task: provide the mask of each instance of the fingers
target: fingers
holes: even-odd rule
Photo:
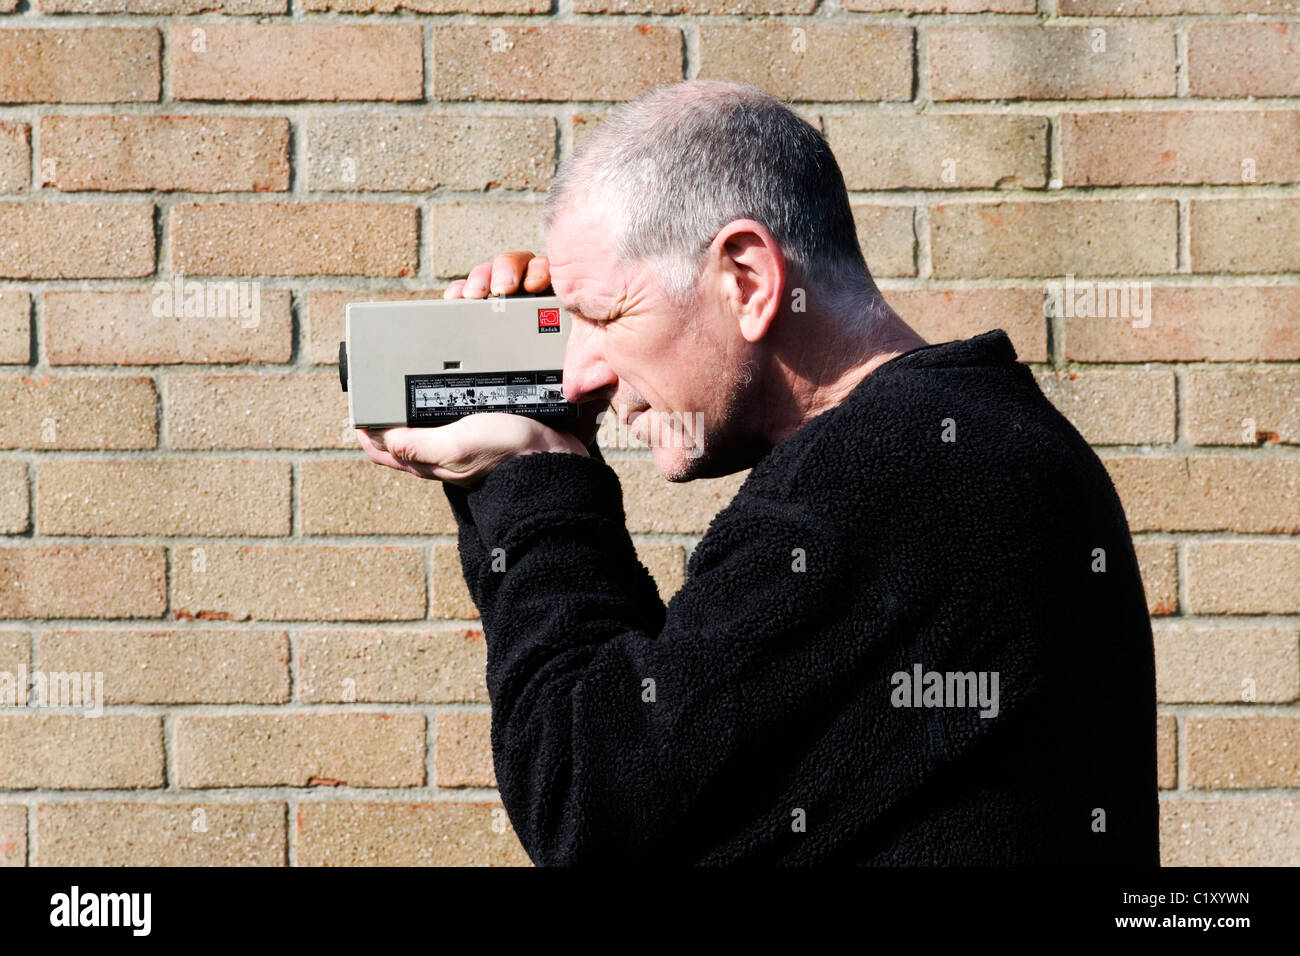
[[[527,292],[535,294],[550,291],[550,280],[549,261],[546,256],[537,256],[528,261],[523,283],[523,287]]]
[[[355,430],[358,441],[371,461],[394,469],[408,472],[422,478],[439,480],[468,487],[481,478],[472,472],[448,467],[441,461],[456,454],[450,434],[439,428],[412,429],[404,426],[392,426],[387,428]]]
[[[478,299],[486,297],[488,293],[488,287],[492,272],[493,263],[483,263],[473,268],[466,278],[461,297],[469,299]]]
[[[498,255],[492,262],[480,264],[472,269],[464,279],[455,280],[444,290],[443,298],[481,299],[490,295],[513,294],[520,292],[539,293],[548,289],[550,285],[549,263],[546,257],[536,257],[529,251],[510,251]]]
[[[520,291],[525,272],[536,257],[529,251],[514,251],[501,254],[493,261],[491,271],[491,281],[489,290],[491,294],[511,294]]]

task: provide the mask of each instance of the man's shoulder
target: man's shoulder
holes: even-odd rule
[[[866,376],[841,402],[820,414],[779,445],[753,469],[756,487],[796,476],[805,484],[838,483],[850,461],[864,468],[876,457],[931,450],[935,444],[952,444],[967,430],[985,442],[985,450],[993,454],[998,431],[1017,420],[1042,415],[1045,400],[1031,373],[1019,360],[1005,332],[998,329],[972,338],[930,345],[910,351],[882,365]],[[908,458],[923,468],[925,454]],[[870,470],[854,477],[869,481],[874,473]]]

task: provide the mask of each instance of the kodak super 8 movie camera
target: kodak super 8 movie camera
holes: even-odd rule
[[[339,346],[339,375],[342,389],[347,393],[352,426],[358,428],[398,426],[440,426],[477,412],[501,412],[525,415],[562,430],[577,421],[577,405],[566,401],[561,390],[563,361],[571,320],[555,296],[520,296],[471,299],[353,303],[346,307],[346,338]]]

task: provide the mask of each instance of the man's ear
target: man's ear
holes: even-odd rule
[[[754,220],[743,219],[734,221],[723,228],[714,239],[713,250],[719,258],[724,286],[723,295],[737,320],[742,334],[749,342],[756,342],[765,336],[779,313],[787,276],[785,257],[774,237],[762,224]]]

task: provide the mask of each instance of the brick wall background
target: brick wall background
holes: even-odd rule
[[[0,672],[101,672],[104,712],[98,718],[34,707],[0,708],[0,862],[8,864],[527,864],[497,799],[490,756],[483,640],[459,572],[451,518],[438,485],[368,463],[356,445],[334,367],[346,301],[438,295],[450,280],[504,249],[535,248],[539,206],[557,164],[614,104],[656,84],[699,76],[747,80],[787,99],[827,133],[851,189],[867,260],[894,307],[932,342],[1004,327],[1047,391],[1107,460],[1134,531],[1157,638],[1163,860],[1169,864],[1300,864],[1300,12],[1296,0],[565,0],[555,10],[536,0],[0,0],[0,532]],[[745,476],[670,487],[643,450],[608,452],[624,484],[630,529],[666,597],[682,583],[686,554]],[[153,284],[179,275],[257,281],[260,319],[154,315]],[[1044,307],[1064,276],[1151,282],[1151,325]]]

